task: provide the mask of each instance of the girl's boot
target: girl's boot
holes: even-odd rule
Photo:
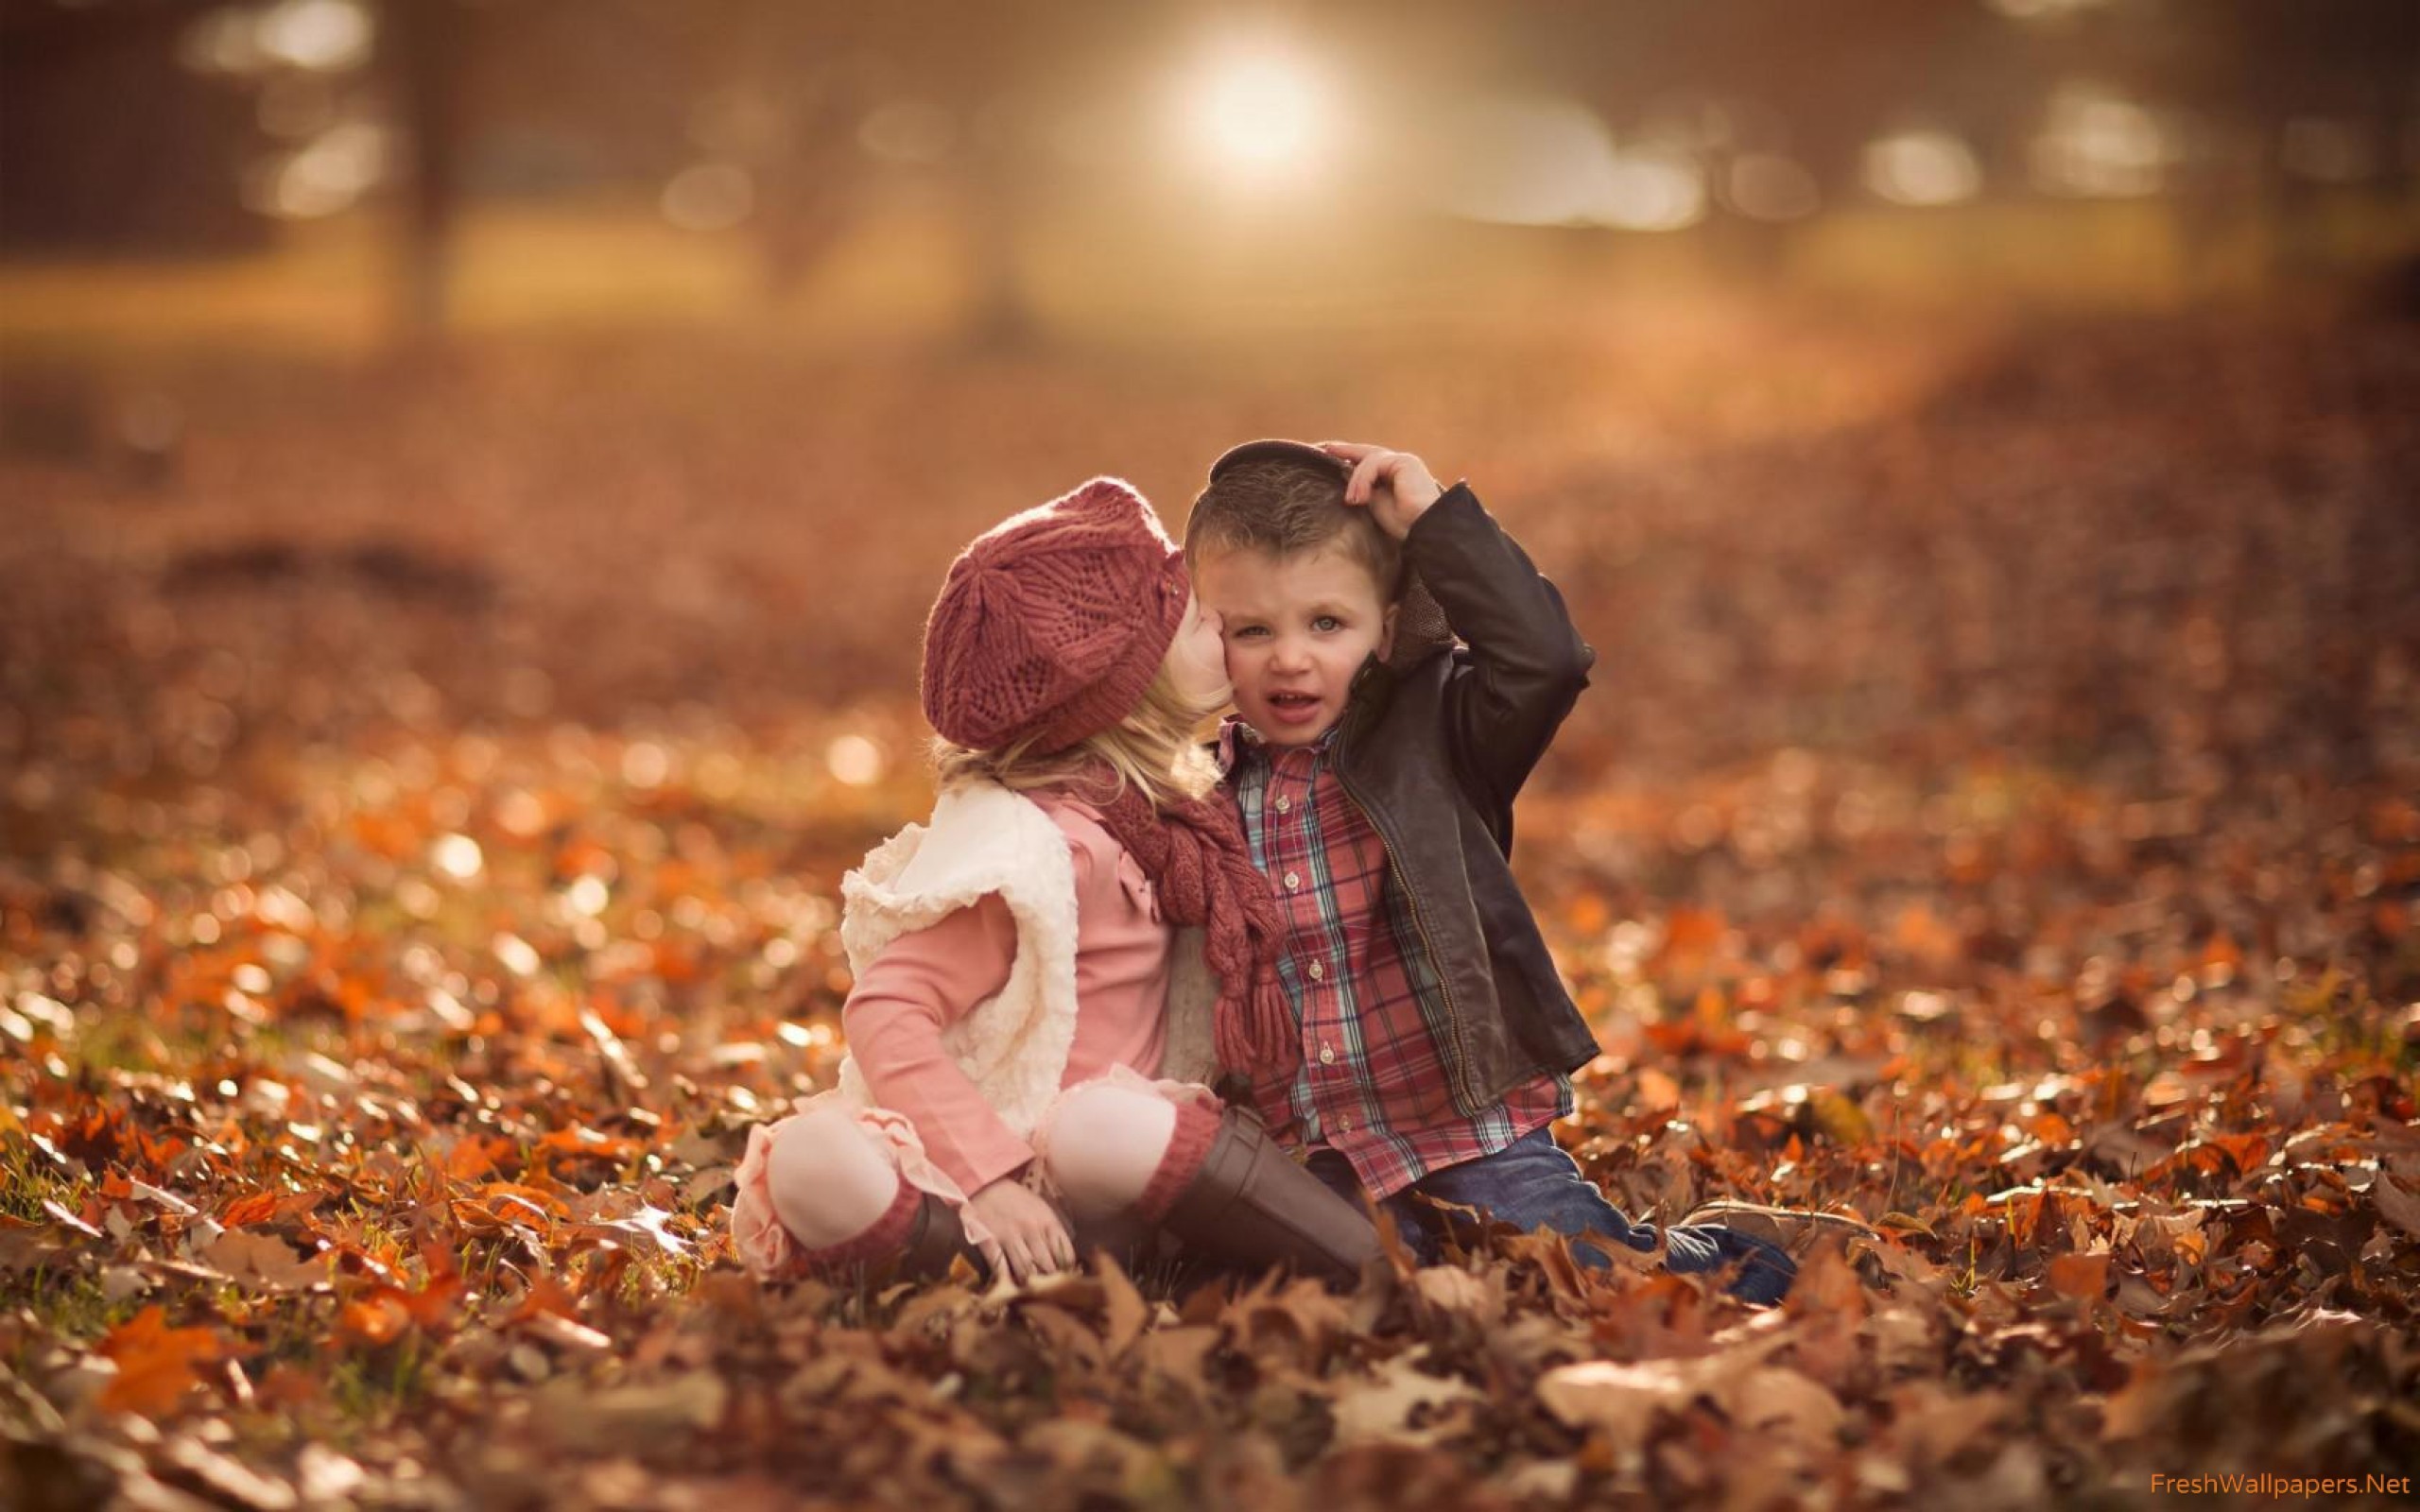
[[[1331,1280],[1352,1282],[1380,1251],[1379,1238],[1369,1217],[1296,1161],[1253,1121],[1232,1109],[1224,1113],[1201,1166],[1168,1206],[1161,1225],[1192,1250],[1228,1263],[1255,1268],[1280,1264]]]

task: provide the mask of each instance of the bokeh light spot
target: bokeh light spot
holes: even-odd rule
[[[431,864],[441,873],[458,881],[468,881],[477,876],[483,868],[483,853],[477,842],[469,836],[458,833],[441,836],[431,847]]]
[[[830,742],[825,754],[827,765],[836,781],[850,786],[868,786],[880,780],[887,765],[885,752],[874,742],[861,735],[847,733]]]
[[[1974,198],[1981,189],[1981,171],[1973,150],[1960,138],[1948,132],[1928,129],[1903,132],[1869,143],[1863,160],[1865,180],[1876,195],[1894,203],[1911,206],[1931,206],[1956,203]]]
[[[262,12],[254,27],[258,53],[271,60],[316,72],[344,72],[360,67],[370,60],[374,39],[374,25],[369,10],[355,0],[287,0]]]

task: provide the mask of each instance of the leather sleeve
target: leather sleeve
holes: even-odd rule
[[[1416,521],[1405,541],[1405,554],[1465,645],[1446,687],[1444,720],[1457,766],[1482,813],[1502,816],[1499,838],[1508,838],[1511,802],[1587,684],[1596,653],[1582,640],[1558,592],[1464,485],[1458,482]]]

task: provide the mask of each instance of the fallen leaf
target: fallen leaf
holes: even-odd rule
[[[1631,1363],[1594,1361],[1558,1366],[1542,1374],[1534,1390],[1545,1406],[1564,1424],[1602,1434],[1618,1450],[1637,1451],[1646,1442],[1657,1414],[1681,1410],[1698,1395],[1704,1379],[1703,1373],[1668,1360]]]
[[[1483,1396],[1476,1387],[1456,1377],[1432,1375],[1420,1368],[1427,1350],[1418,1347],[1381,1363],[1368,1377],[1348,1377],[1334,1383],[1333,1411],[1338,1440],[1340,1445],[1375,1441],[1421,1444],[1435,1442],[1438,1435],[1433,1427],[1412,1425],[1411,1418],[1455,1402],[1478,1400]]]
[[[2064,1254],[2052,1257],[2045,1268],[2051,1289],[2062,1296],[2081,1300],[2094,1300],[2104,1297],[2107,1288],[2111,1257],[2106,1252]]]
[[[1839,1432],[1846,1416],[1838,1399],[1825,1387],[1799,1371],[1776,1366],[1767,1366],[1746,1373],[1727,1394],[1727,1408],[1735,1422],[1744,1428],[1777,1436],[1811,1455],[1837,1450]]]
[[[610,1449],[643,1452],[680,1445],[721,1423],[730,1397],[730,1387],[713,1372],[697,1371],[662,1382],[596,1389],[570,1377],[561,1378],[539,1388],[533,1399],[533,1419],[538,1428],[562,1448],[585,1451]]]
[[[239,1351],[208,1327],[169,1328],[163,1306],[154,1304],[110,1332],[98,1347],[98,1354],[116,1364],[117,1371],[99,1396],[99,1405],[106,1410],[155,1417],[165,1415],[201,1380],[197,1367],[216,1363]]]
[[[168,1443],[161,1457],[166,1465],[208,1492],[214,1502],[257,1512],[287,1512],[301,1503],[295,1487],[236,1459],[213,1450],[188,1436],[181,1435]]]
[[[2420,1197],[2404,1191],[2390,1177],[2380,1174],[2372,1186],[2372,1199],[2379,1213],[2406,1234],[2420,1238]]]
[[[1103,1290],[1105,1319],[1102,1337],[1106,1355],[1112,1360],[1120,1359],[1141,1335],[1150,1320],[1150,1308],[1125,1271],[1106,1249],[1098,1253],[1095,1273]]]
[[[230,1228],[201,1250],[201,1258],[232,1280],[281,1291],[306,1290],[328,1283],[328,1267],[323,1258],[299,1258],[288,1244],[272,1236]]]

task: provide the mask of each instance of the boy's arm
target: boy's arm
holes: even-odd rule
[[[1470,646],[1466,664],[1457,669],[1447,690],[1447,729],[1462,770],[1501,805],[1508,807],[1587,683],[1596,654],[1578,634],[1560,593],[1463,484],[1458,483],[1420,514],[1404,537],[1405,557],[1443,611],[1455,633]]]

